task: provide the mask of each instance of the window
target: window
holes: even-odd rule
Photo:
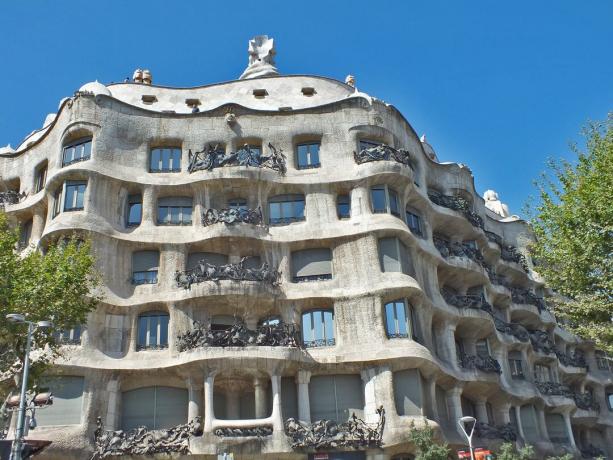
[[[482,358],[488,358],[490,355],[489,347],[487,339],[476,340],[475,347],[476,351],[476,355]]]
[[[365,139],[361,139],[359,142],[359,149],[360,151],[377,147],[383,144],[380,142]]]
[[[395,237],[389,238],[382,238],[378,240],[380,264],[381,270],[383,272],[398,272],[406,274],[412,274],[414,272],[407,248],[399,239]]]
[[[337,200],[337,214],[339,219],[346,219],[350,218],[351,212],[351,201],[349,195],[338,195]]]
[[[360,375],[352,374],[343,375],[338,373],[337,375],[329,375],[313,376],[310,381],[309,386],[310,413],[312,422],[316,422],[320,420],[331,420],[341,424],[351,419],[353,412],[358,417],[362,418],[364,409],[364,392]]]
[[[248,209],[247,200],[245,199],[240,198],[236,198],[228,201],[228,206],[230,209],[234,209],[240,211],[247,211]]]
[[[65,184],[65,192],[64,205],[63,209],[66,213],[66,211],[78,211],[84,209],[84,199],[87,183],[82,181],[67,181]]]
[[[303,169],[316,168],[320,167],[319,152],[320,147],[320,143],[306,143],[297,145],[297,165],[298,169]]]
[[[260,144],[245,144],[239,148],[238,149],[236,153],[240,155],[240,151],[251,156],[258,157],[262,156],[262,148]]]
[[[400,211],[399,200],[397,192],[386,185],[379,185],[371,188],[371,200],[373,213],[389,213],[397,217],[400,217]]]
[[[192,225],[192,198],[188,197],[167,197],[158,199],[158,208],[157,225]]]
[[[31,219],[21,225],[19,241],[19,248],[23,248],[27,247],[30,242],[32,233],[33,220]]]
[[[80,139],[67,145],[63,149],[62,166],[66,166],[72,164],[76,162],[88,160],[91,156],[91,145],[92,141],[91,137]]]
[[[142,197],[139,193],[134,195],[129,195],[128,200],[126,222],[126,226],[136,226],[140,225],[142,218]]]
[[[569,439],[566,427],[566,424],[562,415],[560,414],[545,414],[545,418],[547,430],[550,440],[554,443],[566,444],[569,443]]]
[[[187,422],[188,414],[188,390],[181,388],[154,386],[123,392],[121,396],[121,429],[125,431],[144,426],[150,430],[161,429],[168,429]]]
[[[44,164],[36,168],[35,176],[34,193],[40,192],[44,187],[46,183],[47,169],[47,163],[45,162]]]
[[[610,411],[613,411],[613,388],[608,388],[606,392],[606,399],[608,407]]]
[[[55,341],[62,344],[81,345],[81,335],[82,329],[80,325],[78,325],[68,330],[59,330],[55,331],[54,335]]]
[[[150,159],[150,172],[181,172],[181,157],[182,153],[180,147],[169,147],[167,148],[155,148],[151,150]]]
[[[523,430],[525,437],[525,441],[530,442],[536,442],[540,440],[540,434],[539,425],[537,419],[536,410],[534,405],[525,405],[520,408],[520,420]]]
[[[318,248],[316,249],[310,249],[292,252],[291,256],[292,282],[318,281],[332,279],[332,264],[331,266],[332,256],[330,248]]]
[[[168,333],[169,317],[168,313],[154,311],[141,314],[138,319],[137,350],[148,349],[159,349],[168,347]]]
[[[421,220],[420,216],[412,212],[407,209],[405,212],[406,218],[406,222],[408,226],[412,233],[420,237],[424,237],[422,227]]]
[[[413,327],[414,321],[412,308],[405,299],[400,299],[385,304],[385,312],[386,332],[388,338],[415,338]]]
[[[41,387],[47,387],[53,395],[53,404],[41,410],[37,410],[35,417],[38,426],[47,426],[76,425],[80,424],[83,411],[82,404],[84,385],[84,378],[77,376],[63,376],[61,377],[50,377],[41,381]]]
[[[53,209],[52,218],[55,218],[61,211],[62,194],[63,190],[63,186],[61,186],[55,191],[54,196],[54,202]]]
[[[609,359],[605,353],[604,352],[596,351],[595,356],[597,367],[600,370],[608,371],[610,368]]]
[[[132,284],[138,285],[143,284],[153,284],[157,283],[159,263],[159,251],[139,251],[133,253],[132,264],[133,271],[132,276]]]
[[[398,415],[405,416],[422,416],[422,383],[420,373],[418,369],[407,369],[409,370],[398,371],[393,373],[393,384],[395,404]]]
[[[552,377],[550,367],[546,365],[540,364],[534,364],[534,375],[535,381],[542,382],[548,382],[552,381]]]
[[[187,269],[189,270],[193,269],[202,261],[209,264],[217,266],[227,264],[228,260],[227,255],[223,254],[208,252],[193,252],[188,255],[187,264]]]
[[[509,351],[508,356],[508,361],[512,379],[519,379],[523,380],[525,377],[523,372],[522,361],[522,356],[521,351]]]
[[[332,310],[314,310],[302,314],[302,325],[303,343],[305,347],[312,347],[331,346],[335,345],[334,320],[334,315]]]
[[[305,220],[304,209],[305,211],[305,202],[304,195],[294,194],[290,195],[281,195],[273,197],[269,201],[269,221],[271,225],[280,225]]]

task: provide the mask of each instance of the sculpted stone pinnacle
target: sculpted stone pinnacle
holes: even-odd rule
[[[258,35],[249,41],[248,54],[249,52],[249,65],[238,79],[246,79],[278,75],[278,71],[274,65],[274,56],[276,52],[274,48],[274,40],[266,35]]]

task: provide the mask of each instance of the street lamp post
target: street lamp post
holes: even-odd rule
[[[472,443],[472,438],[474,431],[476,423],[476,418],[471,416],[463,416],[457,421],[463,433],[466,437],[468,441],[471,458],[471,460],[474,460],[474,455]],[[465,427],[465,423],[472,423],[472,427],[469,435],[466,431]]]
[[[16,432],[11,451],[10,460],[22,460],[22,453],[24,432],[26,408],[26,395],[27,391],[30,360],[29,356],[31,345],[32,335],[36,328],[50,328],[54,325],[49,321],[40,321],[36,323],[26,320],[24,315],[18,314],[8,314],[6,317],[10,322],[27,324],[28,328],[25,355],[22,373],[22,377],[18,416]]]

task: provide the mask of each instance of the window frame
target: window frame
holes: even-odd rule
[[[37,194],[45,188],[48,169],[48,165],[47,161],[46,161],[39,165],[35,168],[34,189],[34,194]]]
[[[406,339],[408,338],[417,341],[417,338],[415,332],[415,322],[414,309],[411,303],[405,298],[400,298],[384,303],[384,319],[386,335],[388,339]],[[406,333],[401,333],[398,315],[399,310],[398,307],[401,303],[404,314],[405,320]],[[394,331],[392,333],[388,319],[388,307],[393,308]]]
[[[189,226],[193,225],[193,214],[194,206],[192,197],[174,197],[159,197],[157,203],[157,208],[156,225],[161,226]],[[191,206],[173,204],[165,205],[160,204],[160,201],[166,199],[171,200],[175,198],[179,201],[187,198],[191,200]],[[161,220],[161,209],[166,209],[167,220]],[[173,221],[175,215],[178,215],[178,222]],[[176,214],[172,211],[179,210]],[[185,219],[189,215],[189,221]],[[189,208],[189,212],[185,211]]]
[[[301,315],[301,328],[302,332],[301,337],[303,345],[307,348],[314,348],[334,346],[336,345],[336,326],[334,310],[333,308],[317,308],[304,311]],[[316,338],[316,331],[315,314],[320,313],[322,338]],[[308,315],[311,319],[310,320],[312,340],[307,341],[306,338],[307,328],[305,324],[305,319]],[[327,313],[331,315],[331,326],[326,326],[326,317],[323,315]],[[328,337],[327,329],[331,329],[332,337]]]
[[[152,310],[138,314],[137,323],[136,348],[137,351],[146,350],[159,350],[168,348],[169,344],[170,317],[169,313],[159,310]],[[165,334],[165,343],[162,343],[162,331],[164,324],[163,319],[166,319],[165,324],[166,329]],[[141,334],[144,330],[144,344],[141,340]],[[155,343],[151,343],[151,338],[154,337]],[[155,328],[155,334],[152,334],[153,328]],[[146,329],[141,329],[143,325]]]
[[[351,218],[351,198],[350,194],[346,193],[348,194],[338,194],[336,198],[336,206],[337,216],[339,220],[346,220]],[[345,216],[345,214],[341,214],[340,207],[340,206],[345,205],[349,208]],[[340,202],[342,198],[346,198],[347,202],[346,203],[342,203]]]
[[[268,199],[268,217],[269,225],[274,226],[280,226],[287,225],[292,223],[306,221],[306,198],[304,194],[283,194],[279,195],[276,195]],[[279,213],[280,217],[276,218],[271,217],[272,214],[270,205],[276,203],[291,203],[292,215],[291,217],[285,217],[283,214],[284,207],[279,204]],[[296,209],[300,209],[295,203],[302,203],[302,216],[296,216],[297,214]]]
[[[29,245],[32,238],[33,218],[31,218],[21,224],[19,230],[19,237],[18,246],[21,248],[25,248]]]
[[[62,167],[65,167],[82,161],[86,161],[91,159],[93,143],[93,136],[90,135],[79,138],[65,144],[62,148],[62,159],[61,163]],[[75,149],[71,160],[66,161],[66,156],[67,152],[73,148]],[[75,156],[78,147],[80,147],[83,146],[80,156]],[[85,145],[89,145],[88,149],[85,155],[86,150]]]
[[[126,227],[137,227],[141,225],[142,221],[143,207],[143,203],[142,194],[131,194],[127,196],[126,214],[125,223]],[[140,205],[140,209],[138,222],[134,221],[130,221],[131,209],[133,205]]]
[[[78,180],[74,181],[64,181],[64,187],[62,212],[66,212],[83,211],[85,206],[85,197],[87,189],[87,181],[80,181]],[[70,205],[72,207],[68,207],[68,202],[67,200],[69,192],[69,188],[75,188],[75,191],[73,193],[73,199]],[[82,206],[76,206],[79,201],[79,196],[82,192]]]
[[[374,140],[370,138],[361,138],[359,139],[358,140],[358,148],[359,148],[358,152],[371,148],[374,148],[385,144],[383,142]]]
[[[77,325],[67,330],[64,329],[60,330],[56,330],[53,335],[56,341],[62,345],[81,345],[82,341],[82,335],[84,328],[82,325]]]
[[[510,372],[512,379],[521,380],[525,380],[525,375],[523,367],[523,359],[512,356],[510,351],[507,358]],[[516,351],[518,350],[511,350]]]
[[[180,173],[182,170],[182,146],[159,146],[150,148],[148,160],[149,160],[149,173]],[[158,155],[156,168],[154,168],[154,155]],[[169,152],[167,160],[164,158],[164,154],[167,150]],[[168,162],[168,167],[164,168],[164,163]],[[178,159],[177,161],[176,154],[178,151]],[[175,164],[178,160],[178,166]]]
[[[320,156],[321,141],[313,141],[311,142],[305,142],[296,144],[296,169],[300,170],[320,168],[321,167]],[[306,163],[301,164],[301,158],[300,151],[301,147],[306,147],[305,157]],[[317,146],[316,152],[311,152],[309,148],[313,146]],[[316,156],[316,161],[313,161],[312,156]]]
[[[160,252],[156,250],[143,250],[141,251],[134,251],[131,255],[132,259],[131,284],[137,286],[147,284],[157,284],[160,265]],[[134,270],[134,260],[135,254],[142,253],[145,252],[156,252],[158,257],[157,262],[157,266],[155,269],[143,270],[138,271]],[[140,278],[136,279],[135,274],[142,275],[147,275]]]
[[[405,222],[411,233],[421,238],[425,238],[425,235],[422,223],[423,218],[412,209],[405,207]],[[417,224],[416,227],[411,225],[410,221],[416,221]]]
[[[376,184],[378,185],[371,186],[370,189],[371,213],[376,214],[384,214],[386,213],[398,218],[401,219],[400,209],[402,208],[401,204],[401,200],[397,191],[392,187],[387,184]],[[375,201],[373,198],[373,190],[381,190],[382,188],[384,192],[385,204],[385,209],[379,210],[375,208]],[[394,213],[392,210],[392,193],[395,197],[396,205],[396,210]]]
[[[290,252],[291,275],[292,277],[292,283],[299,283],[319,281],[325,281],[333,279],[333,252],[332,248],[326,247],[320,247],[316,248],[309,248]],[[308,252],[312,253],[316,251],[324,252],[328,251],[330,256],[329,261],[330,269],[330,273],[319,274],[315,275],[308,275],[298,276],[296,275],[297,271],[295,266],[294,256],[299,257],[298,254],[303,254]],[[319,262],[326,261],[326,259],[320,259]]]

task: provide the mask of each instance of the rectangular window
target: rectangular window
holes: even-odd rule
[[[182,152],[180,147],[169,147],[167,148],[155,148],[151,150],[150,159],[150,172],[181,172],[181,156]]]
[[[305,206],[304,195],[280,195],[270,199],[269,204],[269,221],[271,225],[281,225],[305,220],[305,213],[304,215]]]
[[[376,186],[371,188],[371,194],[372,208],[374,213],[387,213],[386,192],[386,186]]]
[[[520,351],[509,351],[508,357],[508,361],[512,379],[519,379],[523,380],[525,378],[524,376],[522,364],[522,356]]]
[[[31,218],[30,220],[22,224],[20,232],[19,247],[23,248],[27,247],[31,239],[33,222]]]
[[[398,415],[405,416],[422,416],[422,381],[420,373],[418,369],[409,369],[393,373],[393,384],[395,404]]]
[[[192,198],[188,197],[167,197],[158,199],[158,217],[157,221],[158,225],[192,225]]]
[[[379,253],[381,272],[398,272],[410,275],[414,273],[414,272],[407,248],[397,237],[392,237],[388,238],[383,238],[379,239]]]
[[[137,349],[160,349],[168,347],[168,336],[169,314],[162,312],[149,312],[139,316],[138,323]]]
[[[237,199],[232,199],[228,201],[228,206],[230,209],[234,209],[240,211],[247,211],[248,209],[247,200],[240,198],[235,198]]]
[[[536,381],[541,382],[548,382],[552,381],[551,374],[551,372],[549,366],[540,364],[535,364],[534,367],[534,377]]]
[[[330,248],[318,248],[316,249],[309,249],[300,251],[292,252],[291,256],[292,280],[294,282],[315,281],[332,279],[332,254]]]
[[[400,217],[400,208],[399,201],[397,193],[393,190],[388,188],[389,196],[389,212],[393,215],[397,217]]]
[[[423,237],[423,235],[420,216],[406,209],[406,221],[407,225],[413,234],[418,236]]]
[[[355,374],[341,374],[337,375],[329,375],[313,376],[310,381],[309,386],[310,411],[311,419],[314,423],[320,420],[330,420],[339,423],[344,423],[349,421],[354,413],[357,417],[362,418],[364,410],[364,392],[360,376]],[[338,459],[337,454],[333,454],[330,458]]]
[[[351,203],[349,195],[339,195],[337,198],[337,214],[339,219],[346,219],[350,218],[351,212]]]
[[[126,223],[127,226],[136,226],[140,225],[142,218],[142,196],[139,194],[135,195],[128,195],[128,201]]]
[[[47,169],[47,165],[45,161],[45,164],[37,168],[36,173],[35,180],[34,193],[37,193],[41,191],[44,187],[46,183]]]
[[[143,284],[153,284],[157,283],[159,264],[159,251],[138,251],[133,253],[132,258],[132,267],[133,271],[132,276],[132,284],[138,285]]]
[[[490,356],[489,347],[487,339],[480,339],[482,340],[477,340],[475,346],[476,351],[476,355],[482,358],[486,358]]]
[[[320,167],[319,155],[320,143],[305,143],[297,146],[297,165],[298,169],[303,169],[316,168]]]
[[[404,300],[397,300],[386,304],[385,305],[386,329],[388,339],[389,338],[413,338],[412,313],[410,305]]]
[[[303,345],[306,347],[312,347],[331,346],[335,345],[334,315],[332,310],[316,310],[307,312],[302,315],[302,323]]]
[[[75,376],[63,376],[61,377],[50,377],[41,382],[43,387],[48,387],[53,396],[53,404],[40,410],[36,410],[36,421],[39,426],[80,425],[83,411],[82,404],[84,385],[84,378]]]
[[[79,181],[67,181],[65,184],[65,188],[64,211],[78,211],[84,209],[84,199],[86,188],[87,183]]]
[[[52,218],[56,217],[61,211],[62,194],[63,190],[63,186],[60,186],[56,191],[54,194],[54,202],[53,209]]]
[[[69,144],[64,147],[63,151],[62,162],[62,166],[66,166],[72,164],[76,162],[88,160],[91,156],[91,148],[92,138],[84,138]]]

